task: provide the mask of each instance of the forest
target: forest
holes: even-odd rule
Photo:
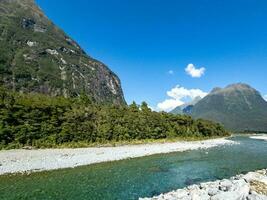
[[[21,148],[27,146],[39,148],[57,147],[68,144],[77,144],[76,146],[82,146],[78,144],[84,144],[90,145],[95,144],[106,144],[112,142],[144,140],[148,139],[155,140],[159,139],[184,138],[198,138],[196,139],[215,137],[228,136],[230,133],[225,130],[220,124],[200,119],[194,120],[190,116],[182,115],[175,115],[163,112],[156,112],[151,110],[145,102],[138,106],[134,101],[131,105],[119,106],[107,104],[100,104],[93,102],[89,96],[85,95],[81,95],[75,98],[53,97],[41,94],[34,93],[30,94],[22,94],[18,92],[13,92],[4,88],[0,88],[0,149]]]

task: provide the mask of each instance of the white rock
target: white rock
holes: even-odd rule
[[[191,185],[186,188],[190,191],[195,190],[199,190],[200,189],[198,185]]]
[[[247,200],[267,200],[267,196],[263,195],[255,194],[249,194],[251,195],[247,196]]]
[[[213,200],[239,200],[247,199],[245,198],[249,195],[249,191],[250,189],[248,184],[244,184],[241,180],[240,182],[237,181],[234,186],[231,187],[230,192],[229,190],[225,192],[222,191],[216,195],[215,195],[210,199]],[[224,183],[226,186],[226,182],[224,182]],[[229,187],[229,183],[227,183],[227,184]]]
[[[174,200],[178,199],[177,198],[176,199],[175,194],[171,193],[167,193],[169,194],[164,195],[163,199]]]
[[[231,191],[236,191],[241,189],[239,188],[248,187],[249,187],[249,184],[243,179],[239,179],[241,180],[233,180],[232,183]]]
[[[47,29],[41,26],[35,24],[34,27],[34,32],[37,32],[44,33],[48,30]]]
[[[190,195],[192,200],[209,200],[210,198],[210,197],[206,191],[205,190],[195,189],[197,190],[193,190],[189,192],[189,196]]]
[[[58,50],[46,49],[46,52],[52,55],[57,55],[60,54],[56,51]]]
[[[77,52],[73,51],[75,50],[69,49],[71,53],[75,54]]]
[[[37,46],[37,42],[27,41],[27,45],[30,47],[32,47]]]
[[[223,191],[229,191],[230,190],[232,186],[232,182],[229,180],[225,179],[221,181],[220,184],[219,189]]]
[[[266,170],[261,170],[256,172],[251,172],[245,175],[238,175],[229,179],[225,179],[220,181],[202,183],[199,185],[191,185],[186,188],[177,190],[166,194],[160,198],[154,197],[158,200],[162,199],[167,200],[225,200],[267,200],[267,196],[258,194],[254,191],[249,192],[251,190],[249,181],[255,180],[264,181],[266,180],[267,176]],[[149,200],[153,200],[153,198]],[[221,190],[218,189],[221,188]]]
[[[175,191],[175,194],[176,198],[181,198],[188,197],[189,193],[187,190],[183,189],[179,189]]]
[[[230,191],[226,192],[221,192],[216,195],[211,197],[211,200],[243,200],[243,196],[238,193],[239,192],[233,191]]]
[[[208,194],[209,196],[213,196],[219,193],[219,189],[217,188],[211,188],[208,190]]]
[[[116,95],[117,93],[117,91],[114,84],[112,79],[111,78],[107,84],[110,89],[112,93]]]
[[[267,186],[267,176],[263,174],[255,172],[249,172],[248,174],[244,175],[243,179],[244,178],[247,182],[255,181],[259,181],[266,184]]]
[[[220,181],[213,181],[215,182],[210,182],[202,183],[200,184],[200,188],[205,189],[215,188],[218,189],[219,187]]]
[[[60,59],[63,64],[66,65],[68,63],[62,58]]]

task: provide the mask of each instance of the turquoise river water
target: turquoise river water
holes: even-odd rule
[[[198,150],[176,153],[164,154],[132,159],[112,162],[85,166],[72,169],[64,169],[46,172],[35,173],[28,175],[14,175],[0,176],[0,199],[3,200],[33,199],[74,200],[86,199],[91,200],[126,200],[137,199],[140,197],[149,197],[187,186],[196,183],[225,178],[238,174],[263,168],[267,168],[267,142],[262,140],[257,140],[244,136],[237,136],[230,139],[241,143],[238,145],[224,146],[212,148],[207,150]]]

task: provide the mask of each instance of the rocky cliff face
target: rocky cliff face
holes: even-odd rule
[[[125,104],[125,102],[119,78],[102,63],[92,58],[85,53],[79,45],[48,19],[39,7],[35,4],[34,0],[0,0],[0,83],[8,88],[22,92],[38,92],[55,96],[60,95],[67,97],[73,97],[84,93],[90,96],[97,102],[119,104]]]

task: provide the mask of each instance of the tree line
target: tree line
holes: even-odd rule
[[[81,95],[75,98],[53,97],[40,94],[22,94],[10,91],[4,88],[0,88],[0,148],[19,148],[24,146],[47,147],[53,147],[70,143],[78,143],[82,142],[87,144],[102,143],[139,140],[152,139],[177,138],[198,138],[218,136],[226,136],[230,134],[219,124],[204,120],[193,120],[190,116],[169,114],[164,112],[153,112],[144,101],[140,106],[133,102],[130,106],[107,105],[99,104],[91,100],[89,96]]]

